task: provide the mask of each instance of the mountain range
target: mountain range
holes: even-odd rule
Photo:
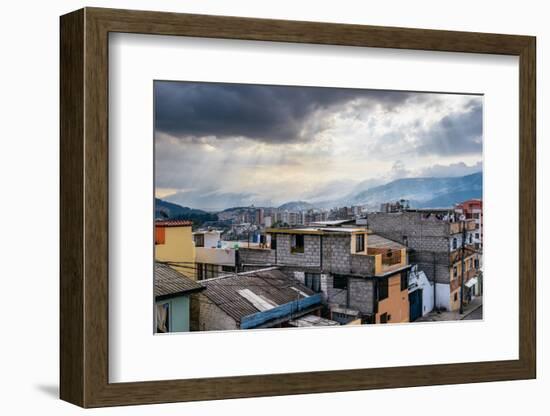
[[[316,208],[316,205],[313,204],[305,201],[292,201],[283,204],[278,207],[278,209],[283,210],[294,211],[300,211],[312,209]]]
[[[217,215],[202,210],[185,207],[155,197],[155,218],[160,219],[181,219],[190,220],[197,224],[200,224],[206,221],[217,221]]]
[[[472,174],[460,177],[428,178],[406,178],[395,180],[386,184],[374,187],[361,192],[349,195],[343,199],[350,205],[365,205],[370,208],[378,208],[381,203],[396,201],[402,199],[409,200],[410,206],[416,208],[442,208],[451,207],[455,204],[471,198],[482,198],[482,172]]]
[[[316,208],[328,208],[357,205],[365,206],[369,209],[374,210],[379,208],[381,203],[388,202],[393,202],[403,199],[408,200],[411,208],[447,208],[465,200],[473,198],[482,198],[482,184],[483,180],[482,171],[473,174],[457,177],[423,177],[398,179],[379,186],[369,186],[368,182],[364,182],[364,186],[358,186],[350,193],[342,198],[313,202],[301,200],[287,202],[279,206],[279,210],[298,211]],[[167,215],[171,218],[179,217],[196,218],[206,221],[213,221],[214,214],[201,210],[181,206],[175,203],[156,199],[156,215]],[[231,207],[240,206],[244,207],[251,206],[242,199],[243,204],[236,204]],[[207,215],[213,216],[208,220]],[[226,209],[234,209],[230,207]]]

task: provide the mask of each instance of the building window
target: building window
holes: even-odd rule
[[[213,264],[204,264],[205,268],[205,279],[209,279],[212,278],[217,277],[218,273],[218,267],[220,266]]]
[[[456,302],[458,300],[458,296],[456,292],[454,294],[454,301]]]
[[[480,238],[480,234],[479,233],[475,233],[475,238],[478,239]]]
[[[456,279],[458,276],[458,270],[457,266],[453,266],[452,277],[454,279]]]
[[[384,313],[380,315],[380,322],[381,324],[385,324],[387,323],[389,319],[388,318],[388,314],[386,313]]]
[[[469,234],[469,244],[472,244],[473,242],[473,235],[471,234]]]
[[[233,272],[235,271],[235,267],[233,266],[226,265],[222,265],[222,271],[225,272]]]
[[[155,244],[157,245],[161,244],[165,244],[165,227],[161,227],[157,226],[156,228],[155,226]]]
[[[379,301],[387,298],[388,296],[388,280],[387,278],[383,278],[379,280],[378,285],[378,299]]]
[[[476,270],[479,269],[479,261],[478,259],[474,259],[474,266]]]
[[[452,249],[455,250],[457,249],[457,238],[453,238],[452,243]]]
[[[408,289],[408,272],[404,271],[402,272],[401,273],[401,291],[403,291]]]
[[[408,238],[407,236],[403,236],[402,239],[404,245],[408,247]]]
[[[348,280],[347,276],[338,275],[334,275],[333,278],[333,288],[338,289],[347,289],[348,285]]]
[[[195,247],[204,247],[204,234],[195,234],[194,237]]]
[[[196,268],[196,274],[197,280],[202,280],[205,278],[204,275],[204,267],[205,265],[201,263],[197,263],[195,264]]]
[[[291,236],[291,253],[304,253],[304,235],[300,234],[295,234]]]
[[[356,239],[355,244],[356,242],[355,248],[355,253],[364,252],[365,248],[365,235],[363,234],[358,234],[357,236],[356,234]]]
[[[320,274],[316,273],[305,273],[305,286],[306,286],[312,290],[317,293],[321,291],[321,281]]]

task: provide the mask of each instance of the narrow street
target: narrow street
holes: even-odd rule
[[[482,313],[483,309],[482,304],[482,297],[477,297],[472,300],[469,304],[464,306],[464,312],[462,315],[457,311],[447,311],[439,312],[435,311],[431,312],[424,316],[416,320],[415,322],[432,322],[447,321],[470,320],[477,320],[482,319]]]
[[[480,306],[480,307],[476,309],[465,317],[464,316],[463,320],[480,320],[484,317],[482,317],[483,311],[483,306]]]

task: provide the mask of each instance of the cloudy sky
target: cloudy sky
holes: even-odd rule
[[[241,205],[274,206],[293,200],[320,201],[337,199],[354,192],[404,177],[435,177],[460,176],[480,171],[482,160],[482,96],[351,89],[155,81],[155,172],[156,196],[191,207],[212,210]]]

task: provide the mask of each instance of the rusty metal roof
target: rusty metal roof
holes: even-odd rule
[[[192,280],[163,263],[155,262],[154,281],[154,297],[165,297],[188,294],[194,292],[205,289],[202,285]]]

